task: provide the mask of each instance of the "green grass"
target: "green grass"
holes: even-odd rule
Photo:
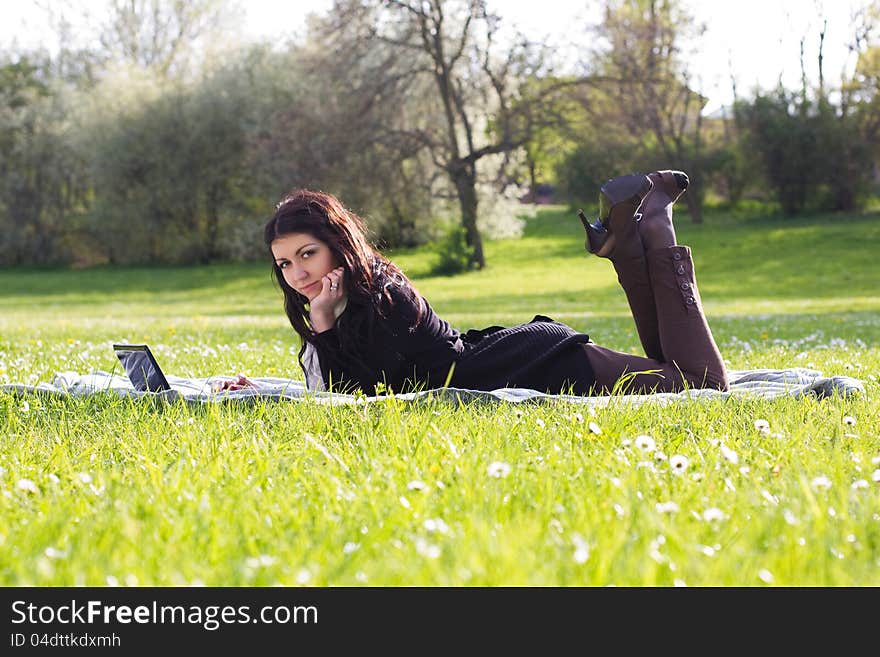
[[[15,585],[615,585],[880,586],[880,460],[880,288],[878,214],[798,220],[714,213],[700,227],[679,219],[679,241],[692,246],[707,314],[729,368],[808,367],[863,379],[868,394],[856,399],[727,400],[632,408],[613,403],[592,415],[579,405],[460,405],[436,401],[413,406],[396,399],[355,408],[292,403],[256,405],[157,405],[103,396],[63,400],[0,394],[0,585]],[[167,372],[185,377],[224,374],[301,377],[293,355],[298,345],[264,265],[225,265],[189,269],[0,270],[0,383],[50,381],[56,371],[119,370],[109,345],[114,341],[149,341]],[[585,255],[579,223],[567,209],[546,208],[530,223],[523,239],[487,243],[488,269],[452,278],[427,278],[433,255],[419,250],[391,253],[440,314],[460,329],[518,323],[544,313],[589,333],[602,345],[638,354],[638,339],[609,262]],[[642,449],[642,435],[652,436],[657,449]],[[769,434],[755,429],[757,418],[769,422]],[[682,471],[670,466],[681,457],[689,462]]]

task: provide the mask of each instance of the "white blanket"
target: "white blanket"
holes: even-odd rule
[[[394,395],[395,399],[415,401],[433,399],[472,401],[543,402],[557,400],[602,407],[612,401],[663,403],[689,399],[717,399],[731,397],[775,398],[813,395],[820,398],[836,395],[843,397],[864,393],[864,385],[860,380],[845,376],[824,376],[818,371],[800,368],[778,370],[766,369],[729,371],[730,390],[725,392],[709,389],[693,389],[678,393],[664,393],[586,397],[570,395],[554,395],[523,388],[502,388],[490,392],[456,388],[433,389],[420,392]],[[307,391],[303,381],[292,379],[249,377],[259,388],[214,393],[211,387],[212,382],[235,377],[184,378],[168,375],[167,379],[173,390],[156,393],[135,391],[127,377],[97,371],[82,375],[75,372],[62,372],[55,375],[53,382],[36,385],[8,384],[0,386],[0,392],[57,396],[84,396],[100,393],[107,393],[125,397],[153,397],[171,402],[182,399],[188,402],[200,403],[235,400],[251,403],[267,400],[297,401],[324,404],[353,404],[374,402],[389,398],[385,396],[369,396]]]

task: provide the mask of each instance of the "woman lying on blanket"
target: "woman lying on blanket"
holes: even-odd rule
[[[625,375],[625,392],[676,392],[686,387],[728,389],[726,370],[703,313],[689,246],[677,246],[671,208],[688,186],[687,175],[673,170],[651,173],[627,175],[607,181],[600,190],[600,218],[591,224],[579,213],[587,235],[586,250],[611,261],[627,297],[647,358],[619,352],[594,344],[589,336],[542,315],[513,328],[493,327],[461,333],[438,316],[401,270],[369,245],[362,220],[329,194],[296,189],[283,197],[265,228],[265,240],[274,260],[274,275],[283,292],[285,312],[302,341],[299,357],[308,389],[375,394],[377,383],[395,392],[448,386],[481,390],[518,386],[549,393],[608,394]]]

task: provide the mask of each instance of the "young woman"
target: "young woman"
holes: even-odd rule
[[[283,293],[285,313],[303,342],[298,356],[309,389],[374,394],[378,391],[402,392],[447,386],[483,390],[517,386],[551,393],[608,394],[625,375],[624,392],[668,392],[690,387],[728,388],[726,370],[703,313],[689,247],[677,245],[672,220],[672,206],[687,187],[688,179],[682,172],[662,171],[618,177],[604,184],[600,193],[600,218],[592,224],[579,212],[587,234],[586,250],[612,261],[630,305],[646,357],[621,353],[595,344],[588,336],[540,314],[526,324],[460,332],[439,317],[398,267],[377,252],[368,242],[362,220],[329,194],[296,189],[283,197],[265,228],[265,241],[272,253],[274,276]]]

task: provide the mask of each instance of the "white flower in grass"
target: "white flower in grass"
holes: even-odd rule
[[[855,481],[851,484],[851,488],[856,490],[865,489],[869,487],[868,481],[864,479],[860,479]],[[878,474],[878,477],[880,477],[880,469],[874,474]]]
[[[247,567],[251,568],[268,567],[274,565],[278,559],[270,555],[263,554],[256,557],[248,557],[245,561]]]
[[[427,532],[437,532],[443,534],[449,534],[449,527],[441,518],[429,518],[424,521],[423,525]]]
[[[573,541],[575,549],[574,558],[575,563],[579,564],[583,564],[589,559],[590,551],[589,545],[585,539],[578,534],[573,534]]]
[[[702,553],[706,556],[710,557],[714,557],[716,553],[715,548],[711,546],[707,546],[699,546]]]
[[[39,490],[35,483],[31,479],[23,478],[18,480],[16,484],[17,488],[22,491],[34,494],[38,494]]]
[[[655,451],[656,447],[656,443],[652,436],[645,435],[640,435],[635,438],[634,443],[637,448],[644,452],[651,453]]]
[[[724,512],[717,508],[713,507],[704,510],[702,516],[703,520],[707,522],[719,521],[724,520],[726,516],[725,516]]]
[[[655,508],[658,513],[675,513],[679,511],[679,506],[674,502],[666,502],[662,503],[658,502]]]
[[[760,433],[764,435],[769,434],[770,430],[769,423],[766,419],[756,419],[754,422],[754,426],[756,430]]]
[[[769,570],[761,569],[758,573],[758,578],[762,581],[767,584],[772,583],[773,579],[774,579],[772,574]]]
[[[673,474],[682,474],[689,468],[689,459],[682,455],[674,455],[669,458],[669,465]]]
[[[596,422],[592,421],[588,423],[588,428],[590,432],[596,435],[602,435],[602,429]]]
[[[582,414],[579,412],[577,412],[573,414],[572,419],[575,423],[583,424],[584,419]]]
[[[80,472],[77,476],[80,482],[84,484],[88,484],[92,482],[92,478],[89,474],[85,472]]]
[[[856,420],[853,416],[847,415],[843,417],[843,422],[844,424],[849,426],[853,426],[856,424]]]
[[[880,465],[880,456],[875,456],[874,458],[873,456],[871,461],[873,465]]]
[[[876,469],[872,474],[871,477],[873,482],[878,483],[880,483],[880,469]]]
[[[662,451],[660,450],[656,450],[653,455],[655,460],[658,461],[664,461],[668,460],[668,456]]]
[[[441,551],[440,547],[427,541],[421,537],[416,540],[416,552],[420,555],[430,559],[436,559],[441,555]]]
[[[20,407],[20,411],[23,413],[28,413],[30,409],[30,405],[29,404],[27,400],[23,401]]]
[[[728,447],[722,442],[720,445],[720,450],[724,458],[735,465],[739,463],[739,458],[736,452]]]
[[[490,477],[499,478],[506,477],[511,471],[511,467],[508,463],[499,461],[494,461],[487,466],[487,473]]]
[[[424,491],[428,489],[428,485],[419,480],[412,480],[407,485],[407,490],[413,490]]]
[[[823,475],[813,478],[811,482],[811,486],[814,490],[825,489],[829,489],[833,483],[828,478]]]
[[[345,543],[343,547],[343,553],[347,555],[355,552],[360,548],[360,544],[351,541]]]
[[[67,555],[66,551],[59,550],[53,547],[47,547],[44,552],[45,556],[51,559],[64,559]]]
[[[311,580],[312,576],[311,572],[306,568],[301,568],[297,573],[295,580],[297,584],[304,585],[308,583]]]
[[[403,496],[399,496],[399,501],[402,506],[407,509],[411,509],[411,505],[407,498]]]
[[[542,418],[537,418],[535,421],[537,426],[542,429],[545,427],[545,422]]]

